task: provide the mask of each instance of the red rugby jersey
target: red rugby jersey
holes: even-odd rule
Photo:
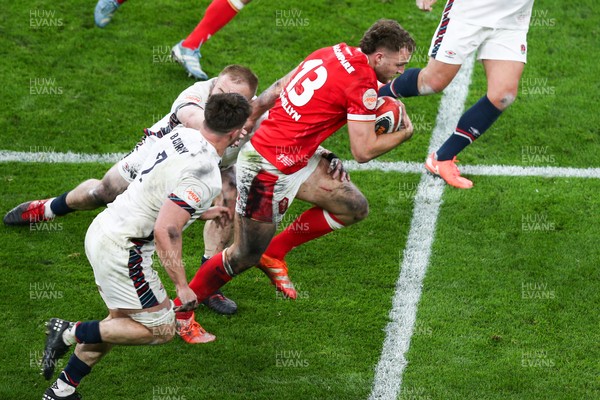
[[[291,174],[306,166],[308,161],[322,142],[349,121],[376,121],[375,108],[377,97],[377,79],[374,69],[369,66],[367,56],[358,49],[342,43],[315,51],[302,62],[287,86],[282,91],[269,115],[252,137],[251,142],[257,151],[283,173]]]

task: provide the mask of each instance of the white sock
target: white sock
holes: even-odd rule
[[[232,6],[238,10],[238,12],[241,11],[245,4],[242,1],[238,0],[230,0],[229,2]]]
[[[75,335],[75,331],[77,326],[76,322],[72,327],[65,330],[62,335],[63,342],[68,345],[72,345],[76,343],[77,343]]]
[[[44,205],[44,217],[50,219],[54,218],[55,216],[55,215],[52,211],[50,205],[55,198],[50,198]]]
[[[74,393],[76,389],[72,386],[63,381],[59,378],[55,382],[51,387],[54,393],[58,396],[62,397],[66,397]]]

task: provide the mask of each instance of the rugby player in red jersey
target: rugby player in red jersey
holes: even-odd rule
[[[234,228],[234,241],[232,245],[206,262],[190,283],[200,302],[241,272],[257,264],[264,269],[284,267],[283,255],[292,248],[364,219],[368,213],[368,202],[357,187],[347,179],[334,179],[328,172],[329,164],[321,154],[320,144],[347,123],[352,155],[356,161],[363,163],[391,150],[411,137],[413,129],[409,118],[403,110],[405,127],[399,131],[383,135],[375,135],[376,106],[378,82],[387,83],[397,74],[402,73],[411,56],[415,44],[409,33],[393,20],[382,19],[373,24],[365,33],[360,42],[360,47],[353,47],[343,43],[317,50],[307,57],[299,66],[264,92],[255,102],[251,120],[270,108],[269,117],[263,122],[250,141],[241,148],[238,158],[237,181],[238,195]],[[289,206],[296,197],[315,205],[304,213],[268,247],[277,228]],[[188,319],[192,313],[177,314],[177,319]]]

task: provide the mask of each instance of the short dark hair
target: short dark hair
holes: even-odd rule
[[[360,47],[363,53],[368,55],[372,54],[382,47],[388,50],[396,52],[405,47],[412,53],[416,45],[414,40],[411,36],[397,21],[389,19],[380,19],[371,26],[364,34],[360,42]]]
[[[245,123],[251,112],[251,108],[249,103],[245,97],[237,93],[220,93],[211,95],[206,103],[204,114],[206,126],[212,131],[218,134],[227,134],[233,130],[241,128]]]
[[[258,77],[254,74],[252,70],[244,66],[236,64],[226,66],[219,74],[219,78],[224,75],[229,75],[235,83],[247,83],[253,93],[256,93],[258,86]]]

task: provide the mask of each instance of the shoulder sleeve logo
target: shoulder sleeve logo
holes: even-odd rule
[[[374,110],[376,106],[377,98],[377,92],[373,88],[366,90],[364,94],[363,95],[363,103],[368,110]]]
[[[194,191],[192,189],[188,189],[185,191],[187,199],[197,204],[201,202],[200,196]]]

